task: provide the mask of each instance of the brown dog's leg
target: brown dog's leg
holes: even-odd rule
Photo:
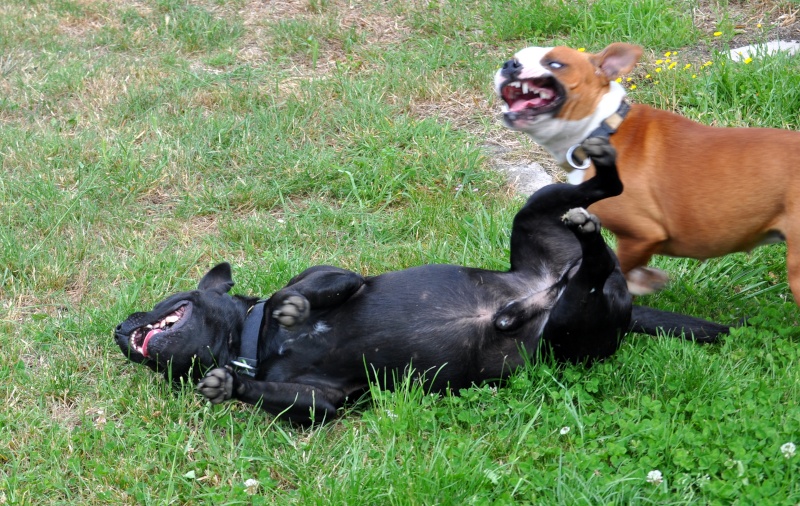
[[[646,266],[652,256],[658,248],[658,242],[647,242],[640,239],[633,240],[618,237],[617,253],[622,271],[625,275],[630,293],[634,295],[645,295],[659,291],[665,286],[668,280],[668,274],[662,270]]]
[[[794,237],[789,233],[786,234],[787,256],[787,271],[789,284],[796,303],[800,306],[800,229],[794,233]]]

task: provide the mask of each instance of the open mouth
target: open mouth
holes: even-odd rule
[[[529,79],[515,80],[509,80],[501,87],[501,96],[507,105],[510,113],[526,116],[533,116],[557,110],[565,100],[562,86],[552,77],[548,76]]]
[[[155,336],[159,334],[175,330],[181,326],[188,317],[191,311],[191,306],[188,302],[184,302],[174,310],[155,322],[134,329],[131,333],[129,339],[129,348],[145,357],[149,357],[148,352],[148,346],[151,339]]]

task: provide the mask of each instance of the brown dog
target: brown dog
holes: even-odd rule
[[[786,240],[789,283],[796,301],[800,302],[800,175],[792,166],[800,157],[800,132],[761,128],[716,128],[700,124],[673,113],[638,104],[628,105],[623,87],[613,80],[632,69],[643,52],[639,46],[615,42],[595,55],[564,47],[522,49],[495,74],[495,88],[503,102],[504,122],[508,128],[526,133],[537,143],[546,148],[569,173],[569,182],[576,183],[592,176],[594,172],[576,147],[589,136],[607,136],[618,153],[618,169],[624,188],[622,195],[594,203],[590,209],[617,238],[617,253],[632,294],[656,292],[666,281],[666,273],[645,266],[654,254],[704,259],[750,249],[763,244]]]

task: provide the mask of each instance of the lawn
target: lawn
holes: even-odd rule
[[[147,309],[170,292],[191,289],[210,266],[225,259],[234,265],[235,292],[268,295],[308,266],[327,262],[368,275],[426,263],[454,263],[494,269],[507,268],[511,218],[525,199],[497,167],[537,162],[561,178],[545,153],[518,134],[502,128],[491,86],[493,73],[515,51],[528,45],[564,44],[596,52],[613,40],[644,45],[643,61],[624,81],[632,100],[674,110],[707,124],[800,129],[800,57],[781,55],[733,64],[725,55],[730,47],[776,38],[799,39],[798,0],[485,1],[223,0],[5,0],[0,6],[0,395],[0,504],[583,504],[800,504],[800,458],[787,443],[800,444],[800,315],[787,284],[784,244],[704,262],[660,257],[653,262],[674,278],[665,291],[638,302],[724,322],[749,321],[717,344],[702,346],[669,337],[629,336],[616,356],[590,368],[540,363],[519,372],[500,390],[480,385],[451,396],[433,397],[412,383],[397,393],[375,392],[326,427],[296,428],[248,405],[209,406],[190,386],[175,391],[158,375],[126,361],[112,339],[112,329],[131,312]]]

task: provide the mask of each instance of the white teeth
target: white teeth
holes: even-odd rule
[[[178,315],[173,314],[166,317],[164,321],[169,324],[177,322],[180,318]]]
[[[539,93],[540,97],[545,100],[549,100],[551,97],[551,95],[549,91],[543,89],[539,91]]]
[[[520,88],[521,87],[521,83],[519,81],[515,81],[511,83],[510,82],[509,86],[514,86],[512,87]]]
[[[522,85],[522,90],[523,94],[527,94],[529,90],[529,87],[527,82],[523,82]]]

